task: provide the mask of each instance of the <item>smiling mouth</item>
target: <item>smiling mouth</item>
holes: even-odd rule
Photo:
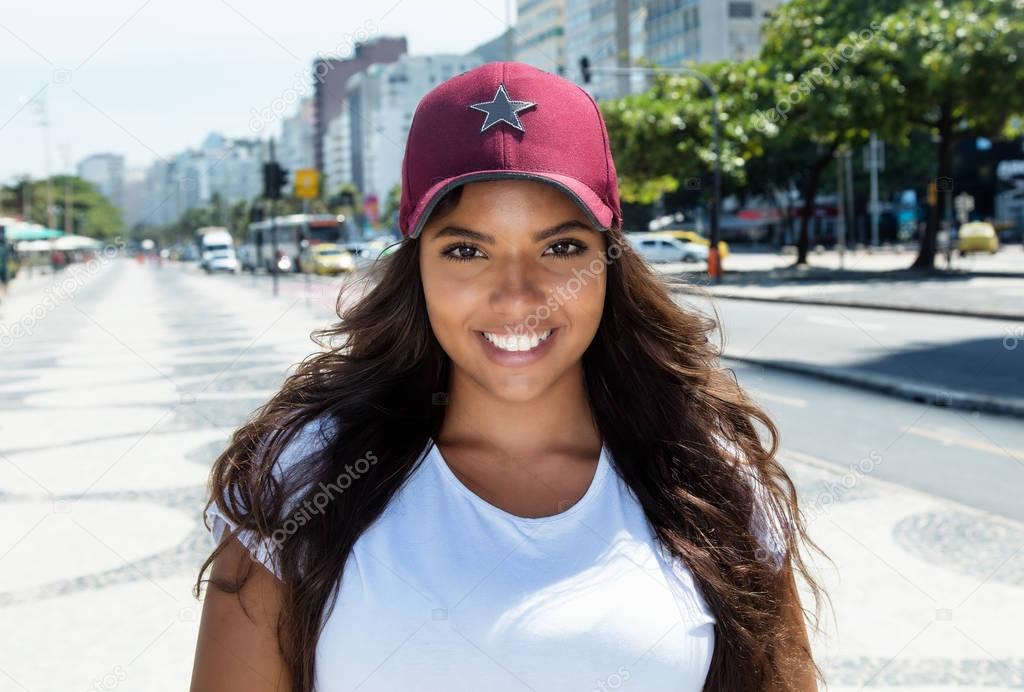
[[[481,332],[484,338],[499,350],[510,352],[524,352],[533,350],[550,337],[554,330],[548,329],[533,334],[505,335],[489,332]]]

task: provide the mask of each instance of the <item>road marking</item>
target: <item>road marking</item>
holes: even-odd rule
[[[756,396],[757,398],[784,404],[797,407],[805,408],[808,404],[807,400],[798,398],[769,393],[763,390],[746,387],[746,391]]]
[[[937,431],[910,426],[912,427],[905,427],[903,431],[937,441],[946,446],[960,446],[979,451],[985,452],[1017,461],[1024,459],[1024,451],[1007,449],[1000,446],[980,441],[955,433],[942,433]]]
[[[828,315],[811,313],[813,314],[805,314],[806,321],[824,325],[844,328],[861,330],[868,329],[883,331],[889,329],[886,325],[879,323],[869,323],[858,321],[854,323],[847,319],[836,318]]]

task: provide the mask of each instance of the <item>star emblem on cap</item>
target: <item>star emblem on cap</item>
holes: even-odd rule
[[[533,102],[512,100],[510,99],[503,83],[498,88],[493,99],[488,102],[483,102],[470,105],[469,107],[486,113],[486,118],[479,132],[483,132],[492,126],[500,122],[505,122],[519,130],[525,132],[518,115],[520,111],[537,105]]]

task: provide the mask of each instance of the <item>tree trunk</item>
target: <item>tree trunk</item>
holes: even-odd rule
[[[807,263],[809,240],[809,225],[815,206],[815,200],[820,181],[821,175],[836,151],[839,141],[837,137],[828,148],[826,153],[817,159],[809,172],[805,187],[803,191],[803,207],[801,211],[800,226],[797,248],[798,252],[797,258],[792,267]]]
[[[954,152],[956,140],[953,133],[953,124],[951,116],[951,107],[948,102],[942,105],[938,126],[939,141],[936,148],[938,174],[935,181],[937,189],[936,204],[929,208],[924,234],[920,241],[919,254],[910,268],[917,269],[934,269],[938,230],[946,205],[946,196],[953,193],[953,174]]]

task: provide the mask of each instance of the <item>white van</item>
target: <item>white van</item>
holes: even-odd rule
[[[238,272],[239,266],[234,247],[234,241],[227,229],[220,227],[205,227],[196,230],[200,255],[200,266],[208,273],[216,271]]]

